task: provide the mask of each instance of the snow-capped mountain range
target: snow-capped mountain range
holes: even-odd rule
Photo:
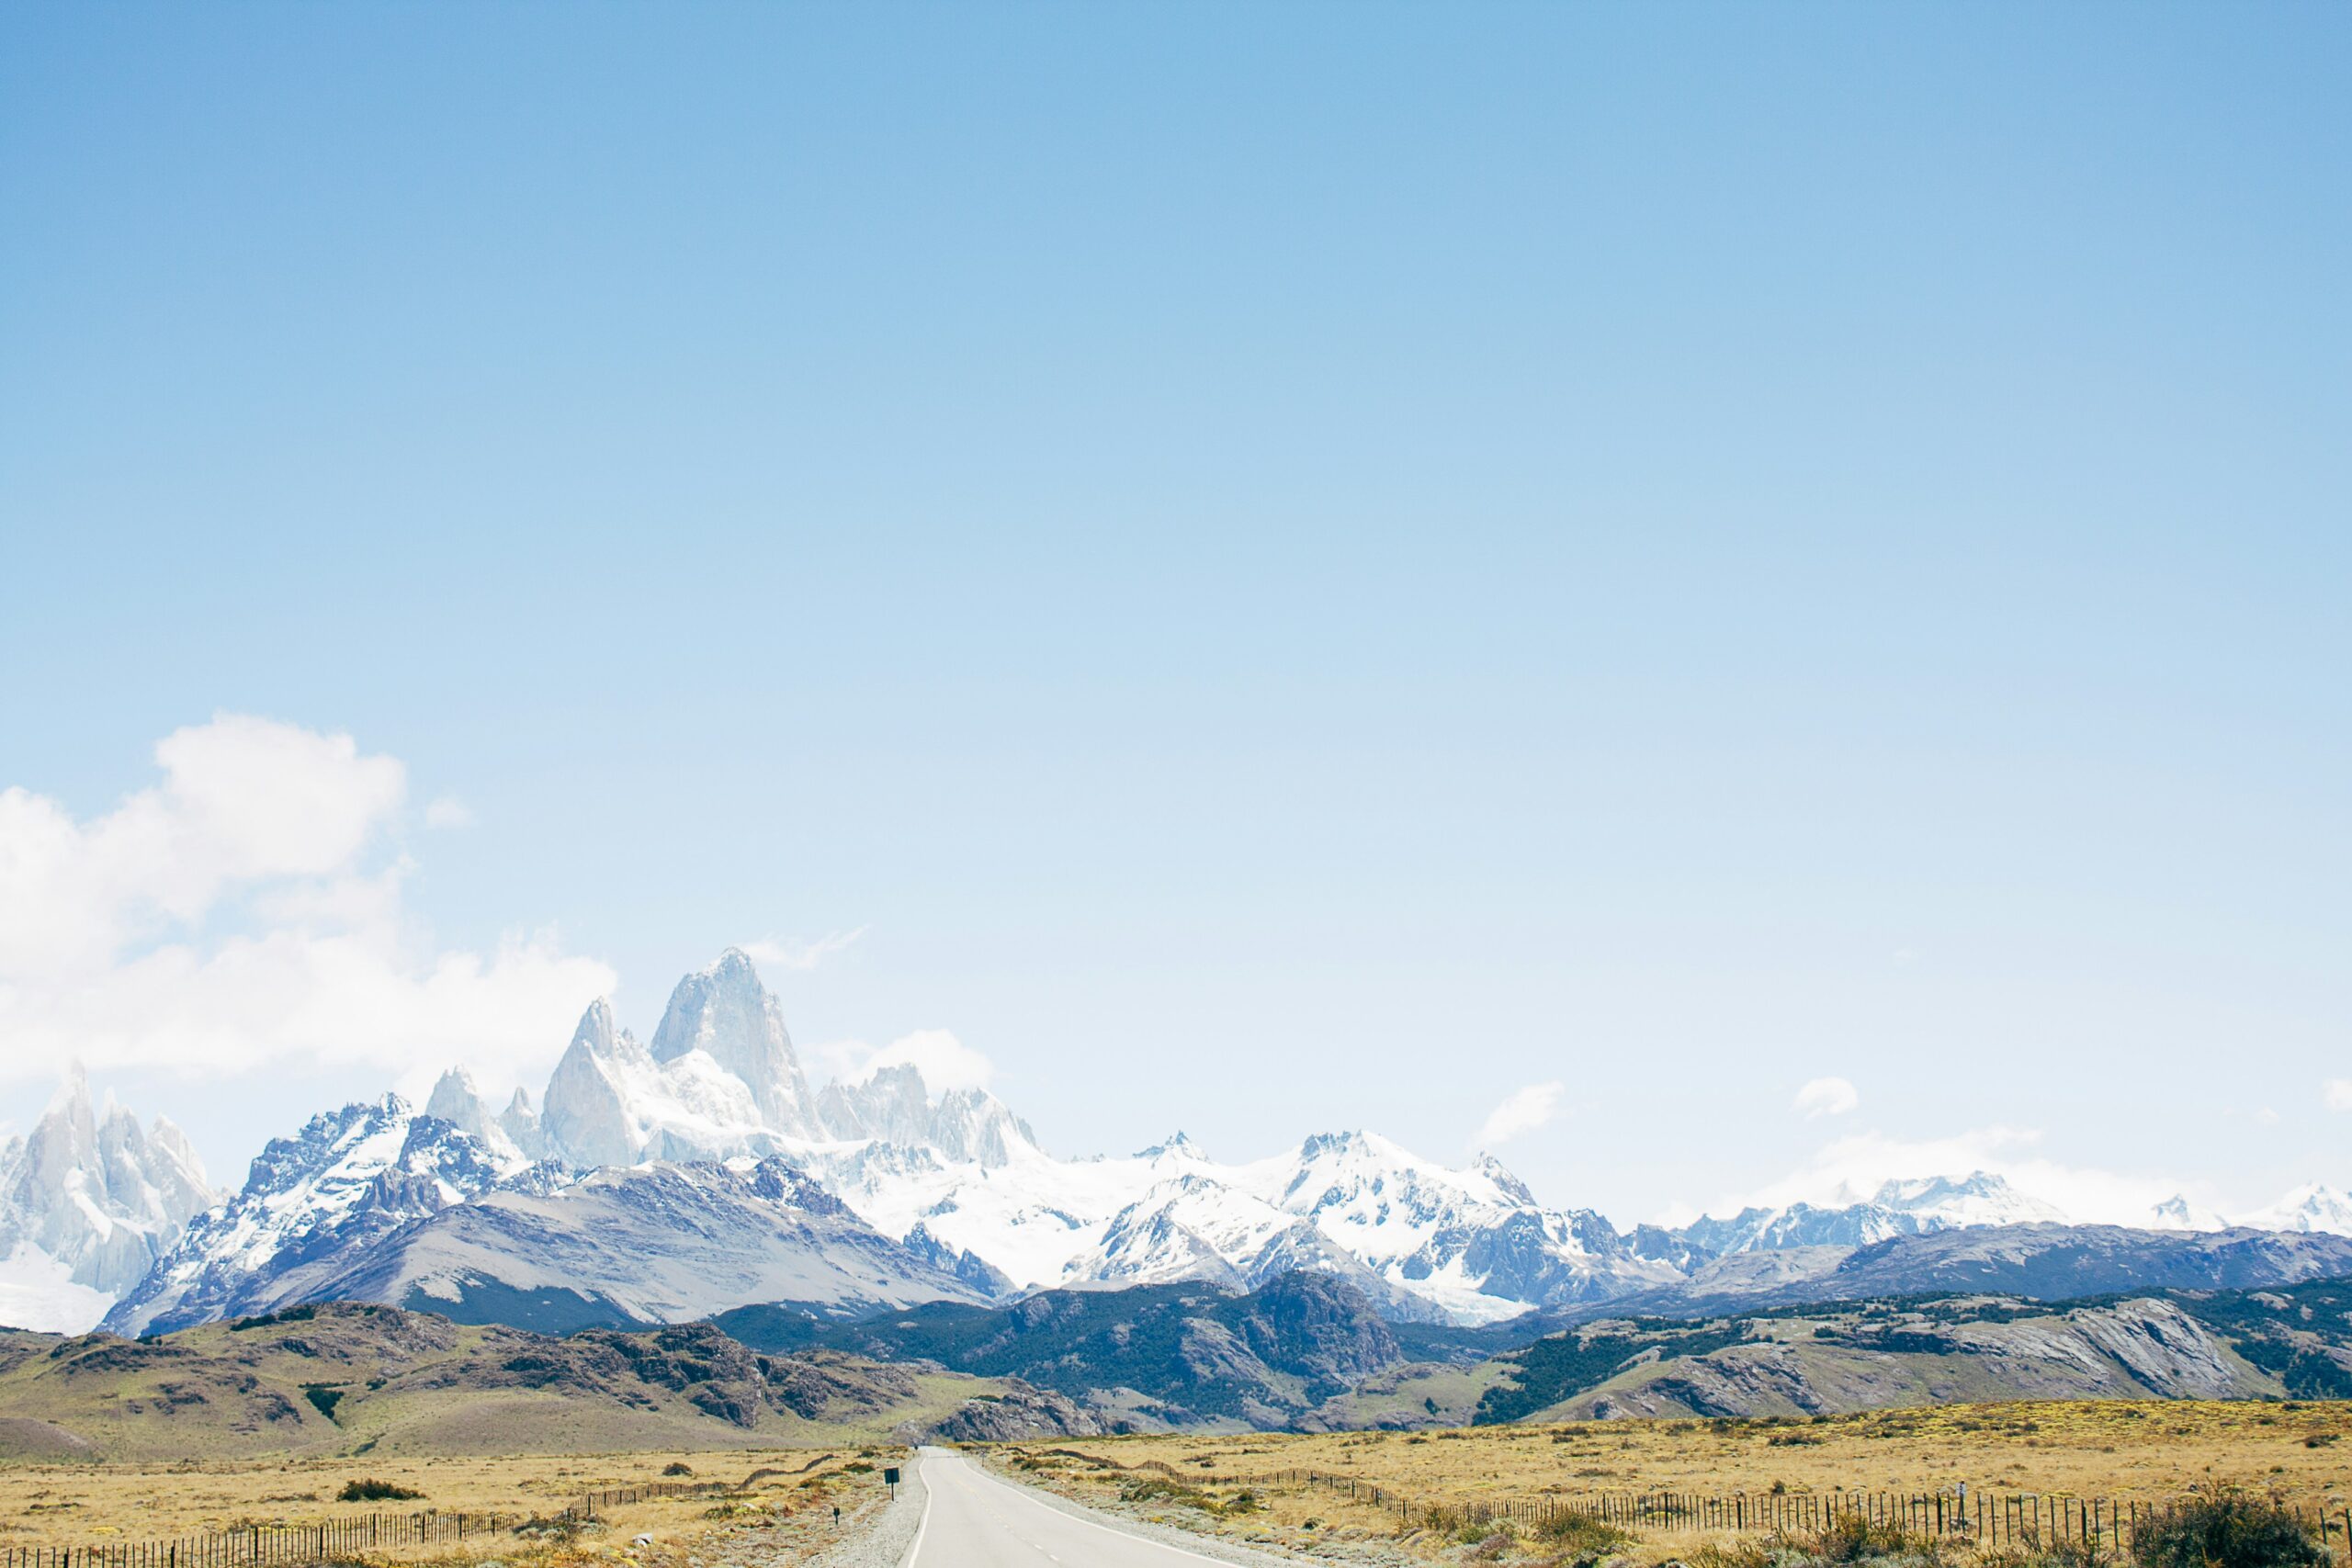
[[[638,1043],[600,999],[583,1016],[537,1104],[522,1090],[494,1111],[461,1068],[442,1077],[421,1112],[396,1096],[324,1114],[263,1151],[239,1193],[218,1200],[177,1131],[93,1107],[77,1074],[30,1135],[0,1150],[0,1324],[141,1333],[316,1299],[365,1299],[544,1325],[689,1318],[763,1300],[845,1314],[933,1299],[987,1300],[1037,1287],[1104,1287],[1198,1279],[1249,1289],[1301,1268],[1341,1275],[1393,1318],[1478,1322],[1672,1290],[1700,1273],[1757,1275],[1742,1257],[1858,1247],[1959,1228],[2063,1224],[2066,1217],[1987,1172],[1888,1183],[1857,1202],[1791,1205],[1623,1234],[1594,1211],[1549,1209],[1495,1159],[1451,1168],[1366,1132],[1318,1134],[1273,1157],[1238,1165],[1216,1162],[1182,1135],[1129,1157],[1056,1158],[1008,1107],[978,1089],[934,1092],[910,1066],[811,1090],[773,998],[745,954],[732,951],[677,985],[650,1044]],[[2298,1190],[2256,1221],[2263,1229],[2352,1235],[2352,1198],[2316,1185]],[[2177,1198],[2149,1214],[2148,1230],[2219,1230],[2220,1218]]]
[[[1863,1247],[1895,1236],[1955,1228],[2065,1222],[2066,1216],[2053,1206],[2016,1190],[2001,1177],[1980,1171],[1965,1177],[1889,1181],[1866,1199],[1845,1206],[1821,1207],[1801,1201],[1778,1208],[1749,1208],[1725,1221],[1704,1217],[1674,1234],[1718,1256],[1810,1246]]]

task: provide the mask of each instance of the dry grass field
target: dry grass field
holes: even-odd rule
[[[1818,1419],[1616,1421],[1442,1431],[1071,1439],[1004,1446],[994,1457],[1012,1472],[1080,1498],[1167,1506],[1171,1520],[1240,1537],[1296,1545],[1317,1538],[1396,1539],[1397,1514],[1279,1479],[1294,1468],[1359,1478],[1431,1506],[1576,1497],[1578,1493],[1813,1493],[1858,1489],[1895,1494],[2013,1492],[2146,1502],[2171,1501],[2192,1490],[2234,1485],[2339,1514],[2352,1499],[2352,1404],[2060,1402],[1913,1408]],[[1182,1476],[1244,1478],[1245,1485],[1193,1483],[1205,1497],[1227,1505],[1244,1489],[1257,1505],[1214,1515],[1170,1495],[1158,1463]],[[1688,1556],[1695,1532],[1679,1532],[1636,1556]],[[1442,1557],[1453,1544],[1421,1531],[1405,1544]]]
[[[816,1449],[430,1459],[413,1457],[188,1462],[163,1465],[32,1465],[0,1468],[0,1547],[91,1545],[164,1539],[254,1525],[309,1524],[377,1512],[406,1517],[424,1508],[527,1517],[555,1515],[590,1491],[627,1488],[665,1479],[752,1483],[727,1495],[663,1498],[599,1512],[606,1529],[573,1545],[592,1549],[648,1532],[657,1538],[654,1551],[636,1554],[650,1563],[696,1549],[708,1536],[749,1528],[820,1541],[830,1536],[834,1504],[854,1516],[881,1498],[880,1469],[904,1461],[908,1450],[893,1446],[838,1446]],[[452,1560],[492,1555],[510,1563],[568,1556],[560,1546],[524,1547],[510,1534],[487,1540],[479,1552],[391,1548],[375,1555]],[[336,1495],[354,1479],[378,1479],[423,1494],[418,1500],[342,1504]],[[690,1476],[663,1475],[676,1463],[691,1467]]]

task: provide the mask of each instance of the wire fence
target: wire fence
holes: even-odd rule
[[[590,1491],[554,1514],[528,1515],[424,1510],[409,1514],[372,1513],[309,1524],[262,1524],[138,1542],[0,1548],[0,1568],[267,1568],[271,1565],[300,1565],[351,1559],[366,1551],[460,1545],[529,1526],[556,1529],[595,1521],[600,1512],[664,1497],[707,1495],[734,1489],[725,1482],[682,1483],[654,1482],[630,1487]]]
[[[1947,1492],[1902,1494],[1852,1490],[1714,1494],[1550,1491],[1528,1496],[1443,1501],[1416,1499],[1363,1478],[1295,1468],[1257,1476],[1187,1474],[1193,1483],[1315,1489],[1440,1528],[1510,1520],[1530,1528],[1566,1516],[1582,1516],[1630,1529],[1712,1529],[1736,1532],[1815,1533],[1859,1520],[1922,1536],[1955,1538],[1984,1545],[2037,1546],[2062,1541],[2127,1547],[2137,1531],[2180,1510],[2188,1499],[2153,1502],[2049,1493],[1991,1492],[1962,1486]],[[2312,1504],[2288,1508],[2324,1542],[2339,1540],[2352,1548],[2352,1509]]]

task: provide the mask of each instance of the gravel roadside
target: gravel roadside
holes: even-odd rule
[[[918,1529],[927,1495],[919,1467],[910,1467],[897,1488],[896,1499],[865,1511],[842,1539],[808,1561],[810,1568],[898,1568],[907,1556]]]

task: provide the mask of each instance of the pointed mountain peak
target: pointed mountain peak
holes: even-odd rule
[[[1340,1156],[1365,1151],[1371,1146],[1368,1135],[1360,1130],[1311,1134],[1300,1146],[1300,1157],[1304,1160],[1310,1160],[1328,1156]]]
[[[436,1082],[424,1109],[424,1115],[440,1119],[480,1139],[490,1137],[490,1124],[487,1108],[469,1072],[462,1067],[453,1067],[446,1071]]]
[[[69,1063],[45,1110],[43,1120],[62,1116],[91,1120],[94,1114],[92,1097],[85,1066],[77,1058]]]
[[[634,1043],[627,1031],[616,1029],[609,999],[598,998],[585,1009],[570,1043],[569,1051],[582,1051],[598,1057],[610,1058],[618,1053],[625,1042]]]
[[[2177,1194],[2154,1206],[2150,1212],[2149,1226],[2155,1229],[2201,1232],[2229,1229],[2229,1223],[2214,1211],[2191,1201],[2183,1194]]]
[[[788,1036],[777,1000],[762,984],[752,960],[741,949],[729,948],[708,968],[683,977],[673,989],[649,1047],[653,1060],[667,1065],[699,1050],[748,1088],[766,1126],[777,1132],[805,1136],[819,1134],[812,1097]]]
[[[427,1114],[444,1115],[436,1107],[446,1104],[480,1103],[481,1098],[477,1085],[470,1072],[463,1066],[454,1066],[445,1070],[436,1081],[427,1102]]]
[[[1476,1171],[1488,1179],[1512,1202],[1530,1208],[1540,1207],[1531,1189],[1491,1153],[1482,1152],[1475,1165]]]
[[[749,954],[741,947],[729,946],[721,953],[714,963],[699,973],[707,977],[736,984],[749,983],[754,985],[760,984],[756,965]]]

